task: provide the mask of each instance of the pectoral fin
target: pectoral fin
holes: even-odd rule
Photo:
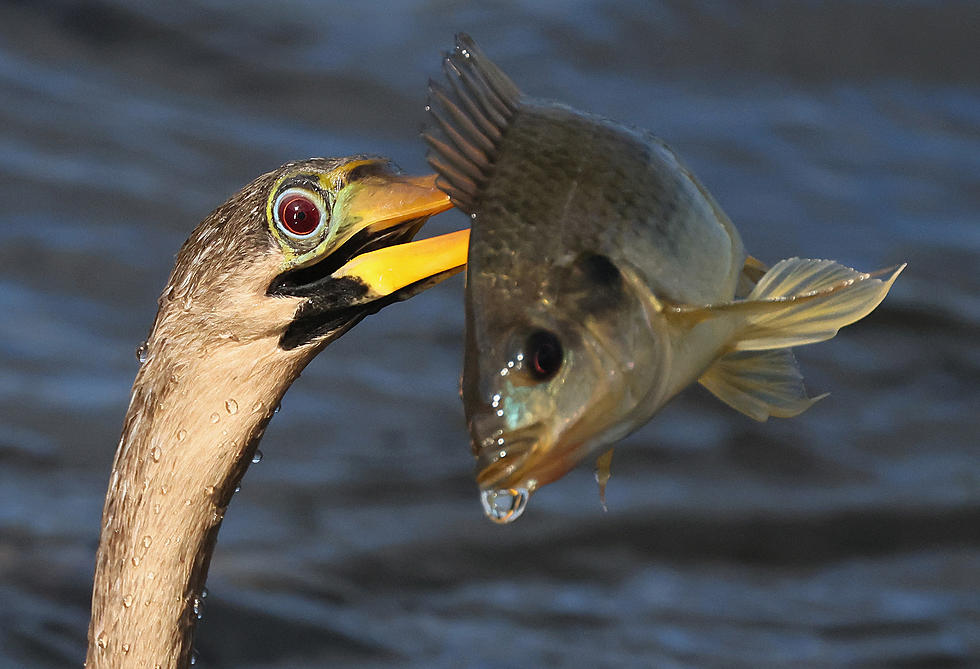
[[[606,487],[611,476],[611,466],[614,449],[611,448],[597,458],[596,463],[595,477],[599,487],[600,502],[604,511],[607,511],[605,495]]]
[[[699,382],[719,399],[738,411],[760,422],[766,421],[769,416],[782,417],[791,417],[803,412],[827,394],[812,398],[807,396],[803,382],[803,378],[791,349],[778,349],[769,351],[739,351],[728,354],[716,361],[700,378]]]

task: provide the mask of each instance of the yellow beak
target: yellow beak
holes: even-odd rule
[[[355,256],[330,276],[335,279],[354,278],[368,287],[367,294],[357,299],[358,303],[373,301],[415,284],[421,290],[461,271],[466,264],[470,230],[466,229],[437,237],[385,247]],[[447,195],[437,188],[435,174],[422,177],[369,177],[351,184],[341,192],[334,209],[344,213],[338,227],[348,235],[364,230],[376,234],[405,222],[425,218],[453,207]]]

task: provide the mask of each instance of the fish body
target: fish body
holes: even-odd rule
[[[558,104],[527,99],[467,36],[458,36],[456,50],[444,60],[448,86],[430,85],[429,162],[440,175],[440,185],[473,220],[466,276],[466,332],[462,395],[482,490],[523,497],[561,476],[582,459],[597,454],[641,425],[683,388],[699,380],[723,400],[754,418],[795,415],[811,405],[789,347],[830,338],[841,327],[866,315],[882,300],[900,268],[884,280],[826,261],[789,259],[768,270],[747,255],[737,230],[708,192],[666,144],[652,134]],[[511,521],[520,511],[496,518]]]

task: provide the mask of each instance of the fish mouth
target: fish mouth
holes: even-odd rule
[[[523,429],[519,435],[504,437],[504,444],[480,448],[477,452],[477,482],[480,490],[523,489],[531,492],[560,478],[577,465],[585,456],[587,450],[581,442],[564,440],[554,441],[543,438],[539,430],[534,430],[534,434],[526,434]]]
[[[476,454],[477,462],[477,484],[483,490],[522,487],[532,491],[537,483],[526,478],[527,467],[533,455],[539,451],[542,442],[539,437],[539,431],[536,425],[532,428],[526,428],[494,440],[494,444],[479,448]]]

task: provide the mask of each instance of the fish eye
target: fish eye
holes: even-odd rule
[[[539,330],[532,333],[528,338],[525,345],[524,358],[529,373],[532,378],[539,381],[544,381],[554,376],[560,369],[563,363],[564,357],[563,349],[558,338],[554,333],[543,330]]]
[[[277,227],[284,233],[292,238],[301,239],[309,237],[321,228],[325,222],[325,209],[321,198],[311,191],[300,188],[289,188],[278,196],[273,206],[273,213]]]

